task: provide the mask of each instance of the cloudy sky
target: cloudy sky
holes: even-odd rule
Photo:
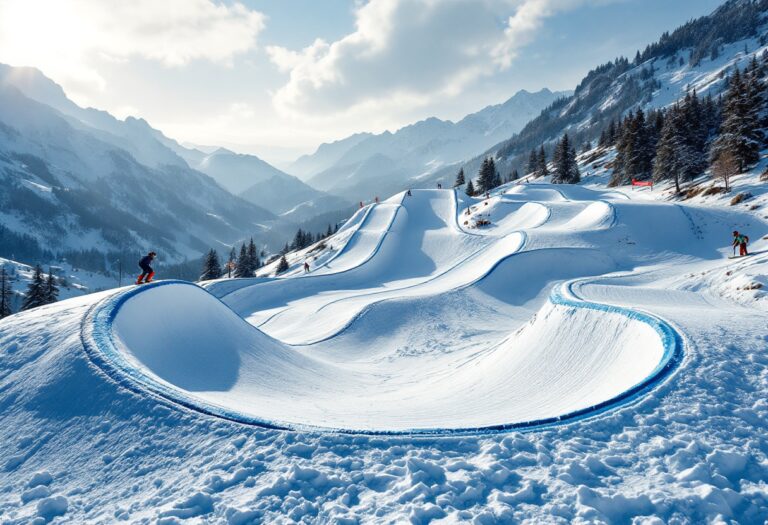
[[[590,68],[621,54],[629,56],[664,32],[714,9],[722,0],[130,0],[0,0],[0,63],[36,66],[59,83],[79,105],[99,107],[121,117],[138,115],[177,140],[201,144],[225,145],[278,163],[315,148],[321,142],[335,140],[355,132],[392,130],[427,116],[455,119],[493,103],[502,102],[520,89],[571,89]]]

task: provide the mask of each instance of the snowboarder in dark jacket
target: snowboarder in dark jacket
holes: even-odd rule
[[[152,261],[156,258],[156,254],[153,250],[139,260],[139,266],[142,271],[141,275],[137,278],[136,284],[150,283],[155,273],[151,265]]]

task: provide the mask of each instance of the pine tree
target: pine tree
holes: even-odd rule
[[[455,184],[454,182],[454,187],[458,187],[464,185],[465,183],[465,177],[463,168],[461,168],[456,177]]]
[[[502,184],[502,180],[498,170],[497,170],[494,159],[490,157],[490,166],[493,174],[492,181],[492,189],[497,187]]]
[[[703,106],[703,117],[707,130],[707,143],[710,144],[714,137],[719,134],[720,122],[721,117],[719,104],[715,102],[710,93],[704,101]]]
[[[34,271],[33,277],[28,286],[27,292],[20,309],[23,311],[42,306],[46,304],[46,285],[41,266],[37,265]]]
[[[4,266],[0,270],[0,319],[12,315],[12,302],[13,292],[11,286],[9,277]]]
[[[298,250],[302,248],[304,234],[301,228],[299,228],[294,236],[294,238],[290,246],[290,250]]]
[[[628,183],[629,181],[626,176],[625,169],[628,152],[631,143],[630,138],[629,125],[629,117],[620,122],[616,129],[616,134],[615,147],[616,155],[613,161],[613,167],[609,186],[614,186]]]
[[[609,125],[607,132],[607,146],[611,146],[615,145],[617,137],[617,132],[616,123],[614,119],[612,119]]]
[[[489,192],[493,189],[498,186],[500,182],[493,158],[489,157],[484,159],[479,172],[478,183],[478,191],[481,193]]]
[[[465,189],[465,191],[466,195],[470,196],[474,196],[475,194],[475,189],[473,183],[471,179],[470,178]]]
[[[280,274],[283,273],[289,269],[289,266],[286,258],[285,255],[282,255],[277,267],[276,272],[276,274]]]
[[[651,177],[653,152],[650,146],[648,125],[647,127],[644,111],[638,109],[634,116],[630,121],[629,134],[630,146],[625,167],[625,172],[628,179],[647,180]]]
[[[546,153],[542,144],[538,153],[537,162],[536,177],[543,177],[549,175],[548,166],[547,167]]]
[[[252,237],[247,248],[248,266],[248,270],[252,276],[261,265],[258,255],[258,251],[254,242]]]
[[[728,153],[736,159],[739,173],[743,172],[759,159],[759,152],[764,140],[760,119],[763,108],[763,87],[755,60],[754,69],[742,75],[737,68],[731,79],[723,104],[721,129],[719,135],[712,145],[710,156],[711,163],[715,163],[721,155]]]
[[[518,170],[515,167],[511,173],[509,179],[511,181],[518,180],[520,177]]]
[[[654,153],[650,147],[648,130],[644,113],[640,110],[627,116],[622,123],[618,131],[619,135],[616,144],[616,152],[610,186],[629,184],[632,179],[643,180],[650,178],[652,170],[651,160]]]
[[[332,234],[333,236],[333,230],[330,223],[329,225],[328,223],[328,228],[327,228],[325,236],[326,238],[331,236]]]
[[[245,243],[241,245],[239,256],[237,260],[234,276],[236,278],[240,278],[251,277],[249,260],[247,250]]]
[[[215,249],[211,249],[207,254],[204,260],[202,273],[198,279],[202,281],[207,280],[219,279],[222,275],[221,267],[218,254]]]
[[[603,129],[600,134],[598,141],[598,147],[601,148],[605,148],[608,146],[607,131]]]
[[[55,277],[54,277],[51,269],[49,267],[49,271],[46,279],[45,286],[45,298],[46,304],[50,304],[54,303],[58,301],[59,289],[57,285]]]
[[[677,117],[677,110],[673,107],[666,116],[665,121],[657,146],[654,161],[653,176],[654,180],[659,181],[672,178],[675,183],[677,193],[680,193],[680,186],[679,175],[676,170],[676,149],[682,141],[676,130],[675,120]]]
[[[580,182],[580,175],[576,158],[576,153],[575,149],[571,144],[567,132],[559,142],[556,147],[554,157],[553,155],[554,170],[552,178],[552,183],[557,184],[562,183],[572,184]]]
[[[528,163],[526,169],[527,174],[531,174],[535,177],[539,166],[539,158],[536,150],[532,149],[530,153]]]
[[[691,142],[691,135],[686,131],[689,124],[686,120],[686,113],[680,105],[675,105],[665,114],[664,125],[658,143],[654,160],[653,175],[655,181],[670,179],[674,181],[677,194],[681,191],[681,182],[689,180],[700,174],[702,169],[701,154]]]

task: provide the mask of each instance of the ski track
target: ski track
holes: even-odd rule
[[[730,263],[711,249],[734,223],[750,225],[757,253],[765,248],[766,222],[732,213],[675,205],[688,232],[666,237],[650,222],[647,232],[626,227],[641,216],[642,208],[623,195],[628,207],[618,208],[608,191],[590,196],[587,190],[536,185],[535,191],[507,186],[491,198],[539,198],[550,192],[568,202],[597,201],[607,210],[581,208],[565,222],[551,223],[553,204],[544,222],[519,231],[523,242],[476,278],[447,288],[428,289],[446,275],[460,271],[491,244],[411,285],[384,291],[348,290],[353,295],[327,304],[343,303],[357,295],[366,299],[362,310],[349,310],[346,325],[316,347],[297,347],[295,360],[312,359],[321,368],[361,356],[337,349],[368,341],[372,351],[382,340],[431,335],[439,345],[450,341],[463,319],[478,326],[465,332],[468,347],[456,347],[462,369],[497,357],[505,343],[543,322],[566,322],[564,332],[582,338],[605,322],[629,329],[635,321],[650,327],[666,350],[646,379],[582,412],[560,414],[562,421],[539,421],[530,427],[423,429],[428,432],[467,432],[459,435],[363,435],[353,429],[331,432],[290,423],[294,431],[280,430],[280,422],[244,421],[238,411],[227,413],[164,383],[152,384],[145,372],[115,341],[114,321],[132,299],[182,287],[211,298],[223,313],[232,290],[219,300],[193,286],[168,282],[72,299],[0,321],[0,407],[4,424],[0,428],[0,523],[88,522],[359,523],[726,523],[764,523],[768,517],[768,443],[765,438],[768,418],[768,317],[763,311],[730,302],[707,290],[695,291],[691,279],[723,268],[764,269],[765,257]],[[594,246],[610,247],[614,270],[572,277],[560,284],[542,283],[552,290],[505,306],[507,294],[489,296],[523,264],[562,250],[564,260],[593,257]],[[296,282],[327,282],[335,273],[250,282],[236,293],[258,295],[260,288]],[[371,254],[358,266],[344,269],[342,279],[372,266],[395,220],[394,216]],[[465,233],[459,224],[460,200],[453,192],[454,214],[448,225],[457,235],[492,236],[494,231]],[[151,332],[173,325],[173,312],[162,313],[145,327]],[[417,329],[432,319],[442,319],[450,334]],[[686,234],[702,245],[689,253],[675,254]],[[393,323],[376,339],[366,334],[385,318]],[[645,254],[637,244],[656,239],[658,255]],[[364,218],[333,259],[343,260],[350,241],[363,226]],[[262,334],[260,341],[283,353],[281,342]],[[240,319],[237,330],[257,334],[259,330]],[[422,361],[452,358],[427,352]],[[406,316],[411,307],[423,313],[423,319]],[[488,320],[472,312],[483,303]],[[660,224],[675,221],[672,214],[659,218]]]

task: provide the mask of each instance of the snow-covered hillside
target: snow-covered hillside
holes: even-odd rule
[[[0,471],[0,508],[9,523],[60,517],[65,521],[218,521],[232,523],[355,522],[650,522],[762,522],[768,518],[766,419],[765,347],[768,342],[764,289],[752,288],[753,302],[736,302],[709,283],[710,276],[739,279],[768,272],[768,220],[749,208],[659,202],[640,192],[518,182],[502,186],[487,199],[469,199],[451,190],[417,190],[365,208],[314,254],[293,258],[289,277],[213,281],[203,287],[172,281],[105,292],[22,313],[0,321],[0,386],[2,392]],[[752,257],[730,260],[730,231],[737,228],[750,233]],[[307,275],[299,267],[306,259],[313,263]]]
[[[477,173],[484,157],[493,156],[502,174],[506,176],[515,169],[524,174],[530,150],[544,147],[550,156],[556,141],[566,132],[579,149],[586,142],[596,143],[611,121],[617,121],[634,111],[669,107],[694,91],[701,97],[711,96],[717,98],[727,87],[727,80],[736,67],[744,71],[754,56],[762,63],[768,44],[768,3],[761,1],[729,0],[709,15],[689,22],[672,32],[665,32],[659,40],[638,52],[634,60],[620,57],[594,68],[577,85],[572,96],[558,100],[522,128],[519,133],[495,145],[479,155],[437,170],[421,180],[417,187],[433,187],[436,182],[451,184],[460,168],[473,175]]]
[[[42,267],[44,272],[51,271],[55,277],[59,291],[58,298],[63,300],[116,287],[120,284],[119,275],[115,277],[109,276],[102,273],[87,271],[64,261],[58,265]],[[8,259],[0,258],[0,267],[6,270],[13,296],[11,301],[12,311],[18,311],[22,303],[30,282],[34,273],[34,267]],[[132,282],[132,275],[124,275],[123,284]]]
[[[14,77],[15,69],[10,68],[0,85],[0,221],[3,256],[17,254],[17,259],[28,263],[54,261],[75,252],[94,249],[103,254],[95,266],[126,252],[134,253],[153,248],[167,261],[179,261],[187,257],[194,258],[211,247],[225,247],[256,234],[261,241],[279,246],[293,229],[267,211],[230,194],[205,175],[189,168],[180,157],[165,149],[171,163],[153,155],[152,148],[74,119],[52,107],[25,96],[8,78]],[[143,165],[132,152],[134,146],[151,156],[155,162]],[[134,123],[104,118],[122,130],[133,129]],[[263,230],[257,224],[275,222],[269,230]],[[154,148],[165,148],[154,140]],[[81,110],[90,116],[92,110]]]

